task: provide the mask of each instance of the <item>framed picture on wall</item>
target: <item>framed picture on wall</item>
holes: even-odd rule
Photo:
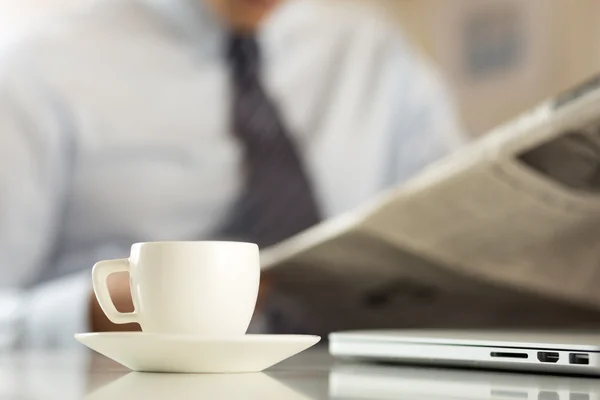
[[[518,70],[523,67],[527,56],[527,43],[530,39],[527,34],[526,22],[523,14],[516,3],[511,2],[493,4],[486,8],[481,8],[465,13],[463,23],[459,26],[461,35],[459,39],[461,44],[460,65],[463,76],[472,79],[485,79],[495,74],[505,74]]]
[[[485,130],[511,116],[544,95],[547,85],[553,74],[552,51],[552,8],[547,0],[458,0],[446,1],[435,1],[435,7],[431,8],[430,23],[432,35],[432,51],[441,68],[459,96],[469,126],[473,131]]]

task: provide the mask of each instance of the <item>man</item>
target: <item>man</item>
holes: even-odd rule
[[[420,60],[402,36],[382,19],[338,4],[311,0],[107,0],[88,7],[84,12],[47,26],[2,57],[0,84],[0,311],[5,346],[23,345],[41,347],[73,345],[72,333],[136,328],[111,325],[99,309],[91,292],[90,267],[98,260],[124,257],[133,242],[163,240],[242,239],[269,246],[327,218],[352,209],[388,187],[400,183],[456,147],[461,142],[452,108],[433,71]],[[110,287],[118,309],[131,308],[127,276],[114,276]]]

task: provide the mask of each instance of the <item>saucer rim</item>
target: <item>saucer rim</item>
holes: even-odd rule
[[[120,338],[140,336],[162,340],[171,340],[197,342],[228,342],[232,343],[249,342],[281,342],[285,343],[303,341],[307,342],[312,341],[316,344],[322,340],[322,337],[318,335],[300,334],[250,334],[231,336],[221,336],[223,337],[211,336],[179,335],[175,334],[150,333],[138,331],[129,331],[127,332],[85,332],[73,334],[76,340],[88,338]]]

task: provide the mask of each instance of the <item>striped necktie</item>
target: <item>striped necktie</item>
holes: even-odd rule
[[[295,145],[287,132],[275,105],[269,98],[260,81],[260,53],[257,41],[251,36],[234,36],[230,39],[228,57],[231,71],[233,95],[233,119],[232,130],[235,136],[243,146],[245,158],[245,189],[243,197],[237,205],[231,224],[226,230],[227,235],[256,243],[262,248],[272,245],[296,234],[318,223],[320,219],[318,208],[311,187]]]

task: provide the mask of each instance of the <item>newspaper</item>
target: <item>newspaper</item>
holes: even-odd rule
[[[500,127],[443,160],[429,167],[411,181],[390,190],[357,210],[325,222],[262,253],[263,274],[269,274],[276,283],[273,301],[289,330],[302,330],[321,334],[348,329],[435,327],[445,328],[532,327],[587,327],[600,324],[600,95],[595,93],[567,107],[550,101],[513,121]]]

